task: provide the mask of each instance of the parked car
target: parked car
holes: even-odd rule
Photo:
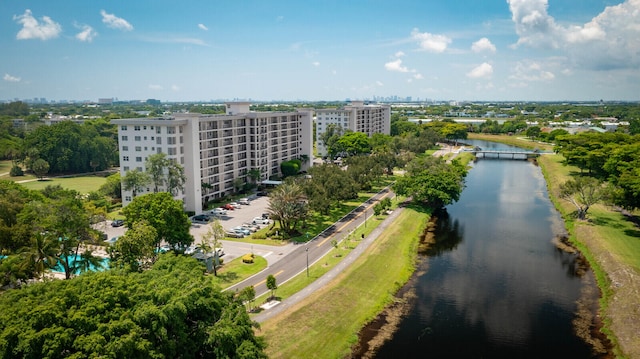
[[[238,200],[238,203],[242,205],[248,205],[250,204],[250,200],[247,198],[242,198]]]
[[[201,214],[202,215],[197,215],[192,217],[191,220],[194,223],[208,223],[211,219],[212,218],[207,215]]]
[[[225,237],[232,238],[243,238],[244,236],[245,235],[239,232],[231,231],[225,231]]]
[[[185,254],[189,255],[197,253],[201,251],[200,247],[196,245],[190,245],[190,246],[186,248],[184,252]]]
[[[270,223],[269,219],[266,219],[262,217],[254,217],[252,221],[253,224],[268,224]]]
[[[161,246],[160,247],[158,250],[160,253],[165,253],[173,249],[172,248],[169,244],[165,244]]]
[[[268,192],[264,191],[259,191],[255,194],[258,196],[268,196]]]
[[[236,209],[240,209],[242,207],[239,203],[235,202],[232,202],[228,204],[232,206]]]
[[[215,208],[209,212],[213,215],[220,216],[228,215],[227,214],[227,210],[223,208]]]
[[[120,227],[124,225],[125,224],[124,220],[120,219],[116,219],[111,222],[111,226],[114,227]]]
[[[105,244],[106,243],[109,245],[113,245],[118,240],[119,236],[115,236],[115,237],[110,238],[112,239],[105,240]]]
[[[250,230],[247,229],[240,226],[233,228],[233,232],[234,231],[238,233],[241,233],[246,236],[250,235],[251,234]]]
[[[247,229],[251,232],[253,233],[259,230],[260,228],[259,226],[249,223],[244,223],[243,222],[242,227]]]
[[[236,208],[230,204],[226,204],[220,207],[223,208],[227,210],[233,210]]]
[[[225,253],[222,247],[218,247],[214,249],[217,254],[219,258],[220,257],[224,256]]]

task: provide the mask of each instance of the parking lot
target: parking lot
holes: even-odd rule
[[[278,246],[252,245],[247,243],[223,240],[222,244],[225,254],[223,257],[226,262],[248,253],[254,253],[266,258],[270,264],[276,261],[294,248],[292,245]],[[225,230],[228,231],[245,223],[250,223],[254,217],[259,217],[266,212],[269,203],[268,197],[252,197],[249,205],[244,205],[237,209],[228,211],[226,216],[216,217]],[[112,227],[110,221],[100,223],[98,229],[104,231],[109,239],[114,237],[123,235],[126,230],[126,226],[118,227]],[[199,224],[193,223],[189,232],[193,235],[196,244],[201,243],[202,237],[206,234],[209,229],[209,225],[205,224]],[[259,225],[263,229],[265,225]]]

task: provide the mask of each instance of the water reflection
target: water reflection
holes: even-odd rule
[[[377,352],[377,358],[406,357],[507,357],[530,358],[566,356],[583,358],[592,356],[589,346],[575,336],[572,323],[583,283],[580,279],[575,255],[558,250],[553,241],[560,221],[547,196],[545,183],[539,168],[526,161],[479,160],[467,178],[467,186],[459,202],[440,212],[430,240],[436,245],[424,252],[429,258],[421,262],[412,283],[416,296],[409,314],[403,321],[392,339]]]

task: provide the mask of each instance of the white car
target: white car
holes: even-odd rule
[[[240,204],[236,202],[232,202],[228,204],[232,206],[236,209],[240,209],[242,207],[241,204]]]
[[[270,223],[269,219],[266,219],[262,217],[254,217],[252,221],[253,224],[268,224]]]
[[[238,200],[238,203],[242,205],[249,205],[250,203],[249,199],[247,198],[242,198]]]
[[[210,211],[210,214],[218,216],[223,216],[227,215],[227,210],[222,208],[214,208],[214,209]]]

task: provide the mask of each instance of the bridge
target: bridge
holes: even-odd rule
[[[469,151],[475,155],[477,159],[481,158],[490,159],[501,159],[522,160],[526,160],[532,158],[537,158],[541,154],[539,151],[525,150],[515,150],[511,149],[499,150],[493,149],[489,150],[485,150],[479,147],[476,147]]]

